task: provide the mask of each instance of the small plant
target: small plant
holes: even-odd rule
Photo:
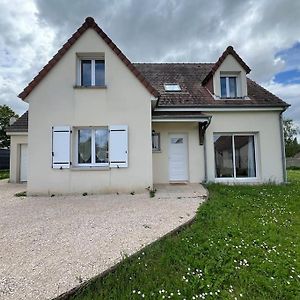
[[[83,196],[87,196],[88,194],[89,193],[85,192],[81,195]]]
[[[83,279],[81,275],[77,276],[76,277],[77,281],[80,283],[84,282],[83,281]]]
[[[22,191],[24,192],[19,192],[14,195],[17,197],[26,197],[27,195],[26,191]]]
[[[133,191],[129,194],[134,195],[135,195],[135,191]]]
[[[155,195],[157,191],[157,189],[156,188],[152,188],[152,190],[150,186],[146,188],[149,192],[149,194],[150,198],[156,197],[155,196]]]

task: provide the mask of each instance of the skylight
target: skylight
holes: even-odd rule
[[[165,91],[172,92],[176,92],[181,91],[181,88],[179,84],[173,83],[165,83],[164,86]]]

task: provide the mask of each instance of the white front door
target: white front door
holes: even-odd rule
[[[27,144],[21,144],[20,147],[20,182],[24,182],[27,181]]]
[[[169,137],[169,181],[188,181],[188,153],[187,134],[170,134]]]

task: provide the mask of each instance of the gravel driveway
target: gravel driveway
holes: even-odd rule
[[[149,194],[125,195],[103,195],[52,197],[15,197],[14,193],[26,190],[26,185],[9,184],[3,179],[0,183],[0,299],[50,299],[74,287],[82,280],[88,279],[100,273],[120,260],[124,253],[131,254],[194,217],[196,211],[199,205],[204,199],[200,197],[206,191],[199,185],[186,190],[159,192],[155,198],[149,198]]]

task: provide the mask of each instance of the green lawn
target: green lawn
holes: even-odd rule
[[[300,299],[300,171],[289,171],[289,177],[291,184],[283,186],[266,185],[262,186],[233,186],[211,185],[208,188],[210,192],[210,199],[199,209],[195,223],[174,236],[166,238],[145,249],[139,256],[125,260],[114,272],[101,279],[94,280],[69,299],[252,299]]]
[[[0,170],[0,180],[9,178],[9,170]]]

